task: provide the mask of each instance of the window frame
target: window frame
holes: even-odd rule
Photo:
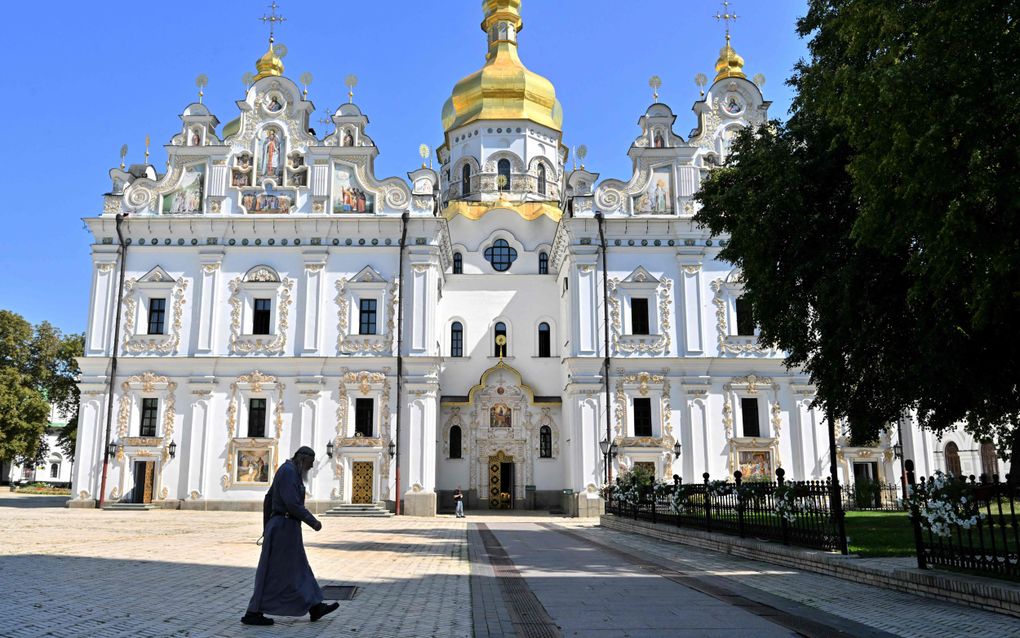
[[[154,397],[142,397],[140,408],[139,433],[139,437],[156,437],[158,432],[159,416],[159,399]]]
[[[758,396],[739,396],[741,415],[741,433],[743,437],[752,438],[760,438],[763,436],[762,431],[760,403]],[[754,417],[753,422],[755,431],[753,434],[749,432],[748,425],[748,408],[753,402],[754,408]]]
[[[252,297],[252,312],[251,335],[256,335],[263,336],[272,334],[273,299],[264,297]],[[268,308],[259,308],[264,303],[268,305]],[[264,320],[264,325],[261,324]]]
[[[266,431],[268,407],[268,399],[265,397],[248,397],[247,424],[247,430],[248,438],[266,438]],[[260,402],[260,407],[256,407],[256,402]]]
[[[505,238],[496,238],[492,242],[483,252],[483,256],[493,269],[497,272],[503,273],[509,271],[519,256],[519,254],[515,247]]]
[[[552,428],[548,425],[541,425],[539,432],[539,458],[544,458],[549,459],[553,458],[552,449]]]
[[[509,159],[505,158],[502,158],[497,161],[497,190],[501,192],[508,192],[511,190],[512,172],[512,165]],[[505,184],[499,186],[499,177],[503,177],[504,175],[506,178]]]
[[[630,318],[629,327],[629,334],[634,335],[647,336],[651,335],[650,299],[643,296],[632,296],[629,300],[629,312]],[[636,307],[643,307],[643,317],[637,314]],[[637,321],[640,317],[641,322]]]
[[[459,320],[455,320],[450,325],[450,357],[461,358],[464,356],[464,327],[463,322]]]
[[[492,336],[493,356],[498,357],[507,358],[509,355],[510,342],[508,324],[503,320],[498,320],[493,325]],[[496,345],[496,338],[502,334],[507,339],[503,346]]]
[[[463,274],[463,257],[462,253],[458,251],[453,253],[452,268],[452,274]]]
[[[754,314],[749,301],[742,296],[738,296],[734,298],[734,322],[735,336],[746,337],[751,337],[755,336],[757,332],[754,318]],[[747,322],[750,322],[749,327]]]
[[[537,351],[538,358],[548,358],[552,357],[552,332],[550,323],[546,321],[541,321],[538,326],[537,331],[538,344]]]
[[[373,438],[375,431],[375,401],[374,397],[359,397],[354,400],[354,437]],[[367,422],[367,435],[366,432],[366,420]]]
[[[541,251],[538,256],[538,274],[543,275],[549,274],[549,264],[548,253],[545,251]]]
[[[465,163],[461,170],[461,197],[468,197],[471,193],[470,184],[472,172],[470,163]]]
[[[359,316],[359,335],[373,336],[378,334],[378,310],[379,300],[374,297],[360,297],[358,300]]]
[[[458,460],[463,458],[463,432],[460,425],[454,425],[450,427],[449,440],[449,459],[458,459]]]
[[[540,195],[547,195],[547,171],[544,164],[539,163],[537,171],[538,175],[537,183],[538,182],[537,188]]]
[[[632,426],[635,437],[650,437],[654,436],[654,421],[652,401],[651,397],[637,397],[632,399],[632,409],[633,413],[632,422]],[[640,426],[647,426],[647,432],[643,428],[639,433],[639,416],[642,416]],[[639,412],[644,412],[645,408],[647,405],[647,414],[639,414]],[[638,407],[640,404],[642,407],[640,411]],[[647,415],[647,422],[644,420]]]
[[[167,299],[164,297],[148,297],[147,330],[147,334],[161,336],[166,334],[166,324],[165,320],[166,314],[166,305]],[[154,308],[158,301],[160,308]],[[154,331],[154,323],[156,328]]]

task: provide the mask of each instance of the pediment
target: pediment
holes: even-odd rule
[[[383,277],[371,266],[367,266],[351,279],[351,283],[375,283],[384,284],[388,281]]]
[[[644,267],[639,266],[634,271],[623,280],[623,283],[642,284],[658,284],[660,280],[647,271]]]
[[[139,279],[139,283],[172,283],[176,280],[166,272],[162,267],[157,265],[142,277]]]

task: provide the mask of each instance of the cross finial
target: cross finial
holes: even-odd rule
[[[270,30],[270,34],[269,41],[271,45],[274,41],[275,24],[284,22],[287,19],[281,15],[277,15],[276,11],[279,7],[275,1],[273,0],[272,4],[268,7],[272,10],[269,16],[264,15],[260,18],[263,23],[269,24]]]
[[[727,0],[722,1],[723,9],[723,13],[717,12],[714,17],[719,21],[723,21],[725,23],[726,33],[726,39],[728,43],[730,39],[730,22],[738,20],[738,15],[730,10],[730,2]]]

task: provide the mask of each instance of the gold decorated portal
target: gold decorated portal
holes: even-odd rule
[[[353,462],[352,504],[369,504],[373,502],[373,462]]]

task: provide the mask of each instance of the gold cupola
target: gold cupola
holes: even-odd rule
[[[275,76],[282,76],[284,70],[284,66],[281,58],[277,56],[274,47],[274,42],[271,36],[269,42],[269,47],[266,53],[256,61],[256,66],[258,73],[252,80],[257,81],[266,77]]]
[[[726,38],[726,44],[720,51],[720,55],[716,63],[716,69],[717,73],[714,82],[729,78],[738,78],[747,79],[743,71],[744,60],[732,47],[730,43],[730,36],[727,31]]]
[[[562,131],[562,108],[555,95],[555,89],[549,80],[527,69],[518,57],[517,36],[523,25],[520,13],[521,0],[482,0],[484,16],[481,27],[488,37],[488,51],[485,64],[480,70],[460,80],[455,86],[452,94],[443,107],[442,115],[443,125],[446,132],[479,120],[527,120],[558,131]]]

